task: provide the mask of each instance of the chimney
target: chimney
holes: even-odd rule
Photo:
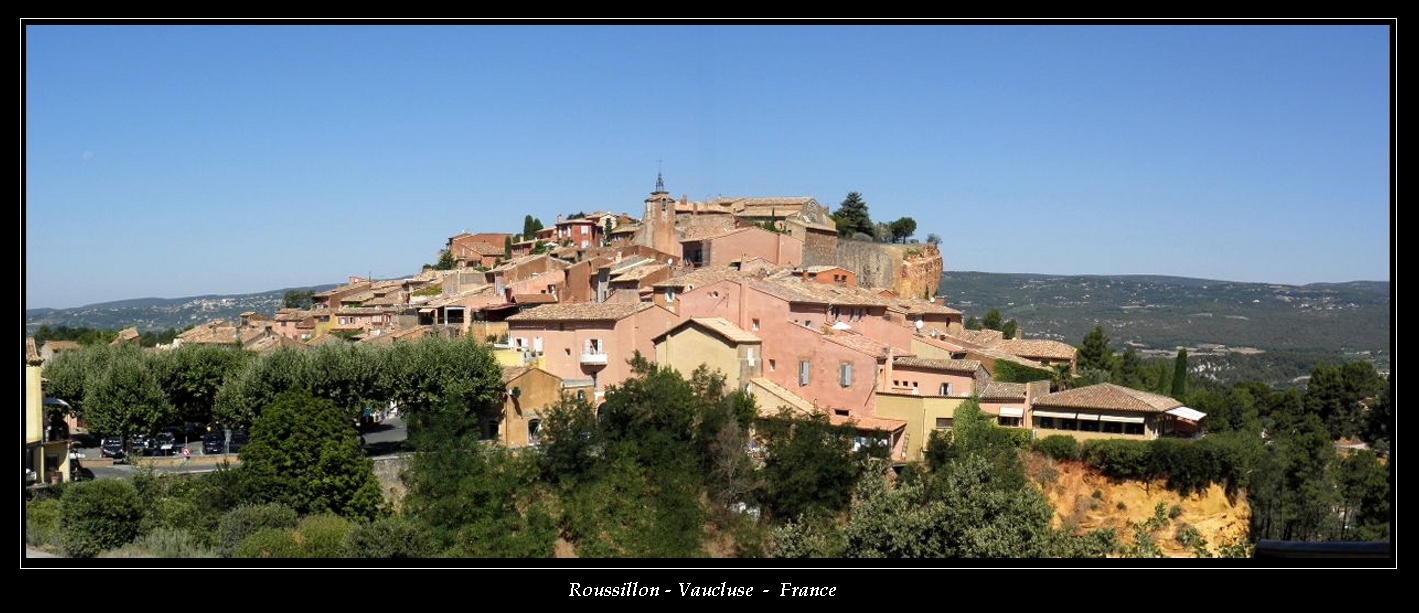
[[[886,356],[885,365],[883,373],[883,380],[881,384],[881,389],[890,391],[889,385],[892,380],[892,376],[895,358],[893,353],[893,349],[890,345],[886,347]]]

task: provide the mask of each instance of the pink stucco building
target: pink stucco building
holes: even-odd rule
[[[681,241],[685,263],[692,266],[727,266],[733,261],[749,257],[760,257],[779,266],[798,267],[803,262],[803,241],[785,234],[767,231],[757,227],[750,226],[722,231],[714,230],[709,234],[701,236],[690,235]]]
[[[649,302],[631,303],[590,303],[542,305],[507,318],[509,341],[514,347],[542,358],[543,369],[565,380],[591,379],[599,398],[607,385],[619,383],[631,375],[628,361],[637,350],[648,360],[654,360],[654,338],[670,329],[681,320],[674,314]]]

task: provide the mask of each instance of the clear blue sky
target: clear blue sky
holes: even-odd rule
[[[947,270],[1076,274],[1158,274],[1279,283],[1390,279],[1390,30],[1383,26],[362,26],[30,26],[26,28],[25,306],[67,307],[126,298],[248,292],[338,282],[353,273],[389,277],[415,272],[460,230],[520,232],[523,217],[605,209],[639,215],[661,159],[668,190],[675,196],[811,196],[834,209],[849,191],[862,192],[874,221],[914,216],[919,238],[939,234]]]

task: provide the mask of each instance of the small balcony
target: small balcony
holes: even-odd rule
[[[608,357],[606,353],[602,352],[588,352],[580,354],[580,364],[584,366],[604,366],[608,364]]]

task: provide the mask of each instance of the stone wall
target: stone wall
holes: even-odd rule
[[[380,484],[385,500],[397,510],[401,505],[403,496],[406,490],[400,478],[400,474],[407,468],[407,455],[392,455],[374,458],[373,465],[373,471]]]
[[[804,232],[803,267],[837,265],[837,245],[839,240],[835,235],[818,232]]]
[[[940,253],[935,246],[927,243],[907,244],[887,244],[839,239],[836,248],[836,263],[841,266],[857,273],[858,286],[890,288],[900,296],[921,298],[927,295],[936,296],[944,266]]]

